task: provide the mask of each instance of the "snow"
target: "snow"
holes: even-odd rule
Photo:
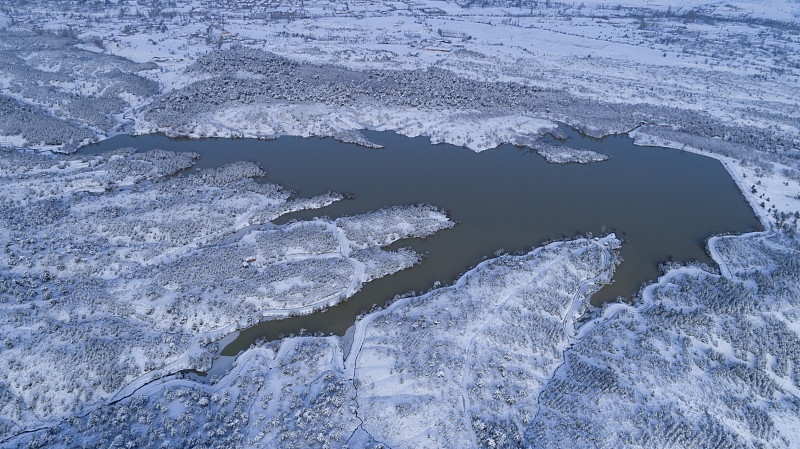
[[[462,399],[476,394],[463,384],[479,371],[486,373],[488,382],[502,382],[506,379],[498,373],[489,348],[504,341],[521,356],[541,343],[564,349],[573,332],[560,323],[574,321],[587,304],[589,290],[609,281],[614,265],[610,248],[619,244],[615,238],[609,237],[597,241],[587,240],[554,243],[523,256],[507,256],[484,262],[463,276],[455,285],[420,296],[398,300],[385,310],[368,315],[356,325],[354,347],[345,360],[338,337],[296,337],[250,349],[239,356],[230,372],[218,381],[205,384],[172,376],[141,386],[113,405],[96,407],[87,416],[58,426],[61,439],[46,442],[56,448],[68,441],[107,446],[109,438],[118,438],[139,445],[156,433],[178,424],[176,417],[184,417],[183,432],[166,437],[172,444],[180,444],[215,426],[231,425],[227,430],[205,434],[217,443],[227,442],[246,447],[297,444],[304,447],[321,447],[326,444],[366,447],[370,441],[406,447],[458,445],[471,448],[472,422],[462,419],[485,409],[483,402],[495,402],[491,397],[471,397],[472,408],[461,410]],[[498,338],[510,332],[517,337],[540,330],[536,321],[519,323],[516,318],[519,314],[552,317],[551,312],[559,313],[556,332],[535,340]],[[537,351],[524,357],[549,363],[551,372],[558,364],[558,351]],[[542,377],[522,378],[520,387],[541,385]],[[102,436],[93,425],[106,421],[114,430]],[[489,301],[495,305],[495,314],[488,316],[477,313]],[[435,432],[437,425],[454,426],[458,433]],[[23,435],[11,445],[40,437],[36,433]],[[451,354],[441,346],[446,340],[456,343]],[[442,307],[456,300],[462,302],[462,307]],[[144,413],[151,425],[139,426]],[[548,312],[538,311],[543,302],[549,305]],[[513,374],[524,365],[506,368]],[[103,417],[119,416],[113,423]],[[387,370],[395,370],[397,374],[387,376]],[[240,417],[232,423],[227,418],[232,416]],[[127,429],[120,433],[114,426]],[[129,410],[123,418],[119,412]]]
[[[363,416],[365,429],[374,437],[392,447],[470,447],[475,445],[474,427],[498,414],[506,420],[521,424],[544,381],[560,363],[559,352],[565,348],[572,334],[571,325],[587,305],[586,283],[594,289],[610,279],[612,257],[603,243],[617,244],[613,237],[594,243],[586,240],[540,248],[522,258],[502,258],[481,264],[451,287],[435,291],[423,297],[399,301],[385,311],[370,315],[357,325],[353,345],[359,352],[347,360],[358,387],[359,416]],[[507,362],[497,366],[495,357],[503,353]],[[503,391],[502,397],[492,396],[497,391]]]
[[[0,137],[0,146],[11,147],[22,147],[26,144],[27,140],[21,135],[9,135]]]
[[[160,82],[166,94],[186,87],[199,78],[183,71],[210,49],[236,46],[261,49],[302,62],[355,69],[422,70],[438,67],[468,78],[490,82],[515,82],[553,93],[567,93],[572,97],[556,104],[540,103],[540,107],[516,109],[488,103],[467,109],[364,104],[351,97],[344,102],[257,102],[206,109],[192,129],[174,129],[134,117],[137,132],[161,131],[190,136],[220,136],[331,135],[363,128],[394,129],[408,135],[428,135],[436,142],[449,142],[482,151],[504,142],[520,144],[562,121],[603,134],[629,130],[605,123],[592,123],[597,119],[574,100],[591,100],[612,110],[649,104],[660,108],[658,122],[678,125],[697,119],[681,116],[681,110],[701,114],[700,120],[715,119],[715,126],[753,126],[767,137],[775,130],[790,141],[797,138],[795,89],[798,81],[795,57],[798,42],[792,23],[798,19],[797,3],[773,0],[768,3],[749,1],[727,3],[654,1],[607,4],[595,1],[572,5],[523,4],[519,7],[496,3],[481,6],[443,2],[417,3],[377,2],[342,5],[322,1],[301,5],[283,5],[274,11],[302,14],[289,21],[263,19],[259,14],[270,15],[271,9],[252,11],[250,3],[231,1],[224,8],[187,1],[175,5],[178,15],[161,18],[166,31],[142,16],[107,17],[107,12],[73,5],[71,12],[102,20],[81,22],[77,32],[83,37],[103,36],[107,51],[143,63],[156,63],[159,69],[142,73]],[[14,12],[52,29],[75,24],[52,16],[47,9],[36,6]]]
[[[0,152],[5,258],[0,270],[3,292],[0,324],[7,346],[0,354],[3,388],[11,407],[0,407],[0,427],[4,433],[17,432],[74,415],[136,386],[181,369],[207,369],[210,359],[209,342],[264,319],[311,312],[347,300],[365,283],[412,266],[421,256],[408,249],[389,251],[380,248],[409,237],[424,237],[454,225],[443,213],[430,206],[395,207],[334,221],[318,219],[277,226],[270,222],[290,211],[322,207],[342,198],[334,193],[311,199],[289,199],[290,193],[274,185],[255,182],[252,177],[265,175],[259,166],[245,162],[173,176],[193,164],[198,155],[155,150],[145,153],[124,149],[98,156],[43,155],[12,150]]]
[[[537,142],[532,145],[539,155],[543,156],[549,163],[561,164],[570,163],[577,163],[586,164],[596,162],[600,162],[608,160],[609,156],[592,151],[583,149],[581,150],[559,145],[554,145]]]
[[[281,446],[419,447],[538,447],[797,446],[800,336],[797,223],[800,200],[798,89],[800,82],[800,3],[784,0],[714,2],[663,0],[561,3],[349,2],[320,1],[259,6],[238,0],[215,4],[182,0],[163,10],[120,0],[114,13],[91,2],[30,2],[8,5],[0,16],[0,29],[17,24],[0,39],[0,147],[24,147],[27,151],[0,151],[0,240],[6,244],[0,258],[0,447],[188,445]],[[398,301],[356,323],[346,359],[336,337],[291,338],[246,350],[224,378],[195,383],[176,372],[210,367],[214,340],[266,318],[313,312],[346,299],[367,282],[414,265],[420,256],[407,248],[390,252],[383,247],[404,238],[424,237],[453,225],[443,213],[430,206],[392,207],[334,221],[319,219],[277,226],[271,221],[292,211],[325,207],[342,197],[293,198],[279,187],[252,181],[265,172],[250,162],[174,176],[192,165],[196,155],[124,150],[98,157],[54,155],[123,130],[193,137],[330,136],[368,146],[361,129],[390,130],[483,151],[505,143],[537,148],[557,163],[599,161],[603,155],[542,146],[536,140],[561,122],[594,137],[629,132],[637,144],[667,146],[716,158],[723,164],[769,232],[709,239],[708,248],[721,274],[699,265],[673,267],[632,302],[586,311],[588,295],[612,278],[616,238],[553,243],[523,256],[506,256],[484,262],[448,287]]]
[[[238,358],[230,372],[220,379],[200,382],[173,375],[143,386],[112,405],[95,407],[89,414],[58,425],[54,432],[35,431],[1,443],[5,447],[45,444],[52,448],[76,445],[107,446],[112,442],[141,446],[152,438],[177,446],[202,440],[205,445],[226,444],[236,447],[295,445],[306,447],[492,447],[501,446],[594,448],[598,443],[635,448],[735,446],[795,447],[797,443],[798,348],[800,343],[798,304],[798,242],[782,234],[764,232],[712,238],[708,248],[724,274],[716,274],[701,266],[674,267],[629,304],[610,304],[576,330],[571,329],[586,308],[589,293],[609,281],[616,262],[614,237],[553,243],[521,256],[504,256],[483,262],[450,285],[416,297],[399,299],[385,309],[365,315],[348,334],[353,342],[346,358],[338,337],[296,337],[252,347]],[[754,281],[758,289],[740,287]]]
[[[553,388],[541,395],[541,419],[531,425],[531,436],[546,447],[591,447],[592,441],[603,441],[611,445],[627,444],[636,447],[663,447],[667,441],[689,447],[707,447],[712,440],[791,448],[797,444],[794,428],[800,415],[784,402],[795,396],[797,381],[791,371],[794,348],[800,341],[800,334],[785,331],[798,319],[791,312],[796,306],[796,273],[785,269],[797,263],[796,242],[778,234],[756,233],[746,235],[720,237],[708,241],[712,255],[722,268],[723,276],[690,267],[673,269],[643,292],[643,297],[632,306],[610,305],[597,320],[586,324],[575,345],[566,352],[567,363],[552,377]],[[758,289],[741,288],[749,282],[756,282]],[[579,424],[593,431],[576,431]],[[766,354],[781,354],[771,360]]]
[[[57,18],[43,5],[9,9],[18,21],[54,29],[70,27],[89,42],[72,46],[51,36],[43,51],[33,38],[15,34],[3,50],[14,57],[3,75],[3,93],[45,111],[25,122],[48,122],[52,143],[27,128],[21,135],[15,124],[4,139],[11,145],[68,150],[80,142],[106,137],[121,120],[129,120],[135,133],[163,132],[171,136],[271,138],[280,135],[347,137],[361,129],[394,130],[409,136],[427,135],[434,142],[447,142],[482,151],[506,142],[526,147],[561,121],[593,136],[636,130],[637,142],[661,143],[717,157],[724,162],[766,227],[784,225],[787,215],[797,211],[800,171],[795,154],[800,135],[797,123],[798,39],[795,24],[800,8],[790,1],[684,2],[661,1],[606,3],[595,1],[578,4],[484,4],[376,2],[343,5],[322,1],[254,11],[248,2],[230,1],[223,7],[182,1],[156,24],[145,15],[135,15],[136,4],[121,16],[87,5],[58,5],[70,13]],[[234,48],[266,51],[300,64],[285,77],[263,70],[276,62],[268,59],[254,71],[245,62],[236,70],[190,69],[196,61],[210,62],[209,50]],[[112,106],[110,117],[80,112],[94,109],[81,104],[65,107],[66,95],[111,92],[123,103]],[[231,76],[256,88],[235,100],[215,93],[210,100],[196,97],[192,85],[202,90],[215,85],[219,76]],[[92,58],[140,78],[115,79],[110,90]],[[391,81],[365,91],[359,78],[368,73],[393,73]],[[185,95],[198,106],[184,117],[174,109],[174,101]],[[85,61],[78,65],[50,49],[67,47],[69,57]],[[161,84],[159,94],[142,83],[148,78]],[[274,12],[295,15],[289,22],[269,16]],[[269,79],[273,96],[257,80]],[[32,82],[37,85],[22,90],[11,85]],[[445,70],[462,78],[451,80],[440,75]],[[757,181],[763,181],[756,195],[748,193]],[[124,64],[118,56],[136,61],[139,65]],[[498,98],[476,92],[503,92]],[[102,39],[103,53],[97,51],[96,38]],[[286,91],[284,82],[303,88]],[[758,171],[774,165],[767,177]]]

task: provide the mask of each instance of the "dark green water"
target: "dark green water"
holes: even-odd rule
[[[508,252],[528,251],[544,241],[583,234],[603,235],[613,231],[624,241],[621,253],[623,260],[611,284],[593,296],[594,305],[635,294],[641,284],[658,278],[657,264],[666,260],[714,262],[704,252],[703,241],[714,233],[755,231],[762,228],[723,166],[713,159],[670,149],[634,146],[628,136],[611,136],[597,141],[567,129],[566,145],[606,153],[612,160],[586,165],[552,165],[530,150],[507,145],[479,153],[451,145],[432,145],[426,137],[410,138],[387,132],[364,132],[373,141],[386,147],[382,149],[369,149],[324,138],[282,137],[273,141],[242,139],[171,140],[163,136],[118,136],[80,151],[90,153],[130,146],[143,150],[158,148],[176,151],[193,151],[203,154],[198,167],[213,167],[239,160],[257,161],[269,172],[266,179],[296,191],[299,196],[312,196],[329,191],[354,192],[355,200],[342,201],[321,210],[305,211],[282,217],[282,221],[326,215],[332,218],[362,213],[392,205],[428,203],[450,211],[458,225],[426,239],[405,240],[393,246],[409,246],[429,256],[420,265],[366,285],[355,296],[323,313],[262,323],[244,331],[222,353],[233,356],[261,336],[271,340],[301,330],[342,334],[354,321],[356,315],[405,291],[426,292],[437,280],[448,285],[462,272],[501,249]]]

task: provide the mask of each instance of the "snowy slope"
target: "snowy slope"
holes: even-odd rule
[[[86,41],[77,45],[57,44],[54,35],[45,40],[63,51],[40,54],[15,36],[4,39],[8,61],[0,97],[43,108],[21,122],[0,123],[0,143],[65,149],[131,125],[135,133],[161,132],[188,136],[269,137],[281,134],[343,136],[361,128],[390,129],[484,151],[504,142],[527,146],[560,121],[593,136],[636,130],[637,142],[670,145],[721,159],[766,227],[781,227],[800,206],[800,169],[797,162],[800,134],[797,93],[800,82],[800,35],[797,30],[798,2],[785,0],[716,2],[629,1],[611,4],[597,1],[564,4],[555,2],[367,2],[342,4],[323,0],[258,6],[233,0],[222,5],[185,1],[143,9],[131,0],[115,3],[115,14],[89,3],[39,2],[9,9],[17,22],[52,30],[65,30]],[[160,85],[158,98],[144,80],[96,70],[91,56]],[[212,50],[236,50],[214,61]],[[140,64],[122,64],[119,55]],[[265,51],[269,58],[242,50]],[[249,64],[234,61],[242,53]],[[38,131],[49,127],[48,140]],[[503,92],[496,97],[476,92]],[[204,99],[197,91],[214,94]]]
[[[228,375],[204,384],[172,376],[144,387],[119,403],[98,407],[85,416],[63,423],[50,431],[32,432],[4,442],[3,447],[63,447],[125,445],[140,447],[174,446],[211,447],[485,447],[584,448],[607,447],[650,448],[676,447],[791,448],[800,444],[800,385],[799,244],[782,234],[757,233],[711,239],[708,248],[724,274],[718,275],[699,265],[672,268],[630,304],[610,304],[594,319],[572,330],[589,293],[610,277],[614,238],[555,243],[519,257],[506,256],[484,262],[452,285],[418,297],[402,299],[358,322],[346,354],[337,337],[297,337],[253,348],[242,354]]]
[[[147,385],[116,404],[98,407],[84,417],[56,426],[55,432],[33,432],[8,441],[5,445],[45,444],[52,447],[105,446],[111,443],[138,447],[168,445],[256,447],[366,447],[376,443],[378,447],[474,447],[474,430],[489,409],[505,404],[506,399],[483,395],[471,386],[477,381],[487,382],[491,388],[540,388],[561,361],[560,354],[574,333],[572,324],[587,304],[588,294],[609,280],[614,266],[613,249],[619,242],[612,237],[594,241],[558,242],[518,257],[507,256],[484,262],[464,276],[453,286],[433,291],[423,296],[398,300],[384,311],[372,313],[356,324],[355,339],[346,359],[337,337],[299,337],[246,351],[236,361],[230,373],[216,382],[198,383],[173,375]],[[525,422],[529,409],[501,406],[501,410],[518,424]],[[514,362],[494,360],[498,345],[507,345]],[[491,314],[478,313],[491,302]],[[541,370],[529,371],[530,362],[541,366]],[[526,403],[536,398],[533,389]],[[530,318],[519,323],[518,316]]]
[[[276,226],[270,221],[295,210],[320,208],[343,198],[335,193],[308,199],[290,199],[290,192],[252,179],[265,173],[253,163],[238,163],[181,176],[170,176],[192,165],[197,155],[156,150],[140,154],[128,149],[97,156],[54,156],[13,150],[0,152],[0,200],[4,204],[0,227],[5,244],[0,266],[0,326],[4,344],[0,351],[3,403],[0,407],[0,433],[6,434],[57,421],[107,400],[130,384],[137,385],[184,368],[207,369],[210,362],[209,342],[264,319],[312,312],[348,299],[367,282],[413,266],[421,257],[408,248],[390,252],[381,248],[403,238],[428,236],[453,224],[443,213],[430,206],[395,207],[334,221],[320,219]]]

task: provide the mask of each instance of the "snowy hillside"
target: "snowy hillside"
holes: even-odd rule
[[[189,1],[139,3],[123,0],[101,8],[94,4],[50,1],[9,5],[6,13],[22,26],[1,43],[0,108],[23,111],[24,120],[0,114],[0,145],[72,149],[80,143],[130,129],[137,133],[162,132],[172,136],[269,137],[285,134],[345,137],[362,128],[389,130],[484,151],[505,142],[528,147],[560,121],[595,137],[634,131],[638,143],[671,146],[721,159],[766,226],[779,226],[800,207],[800,111],[796,94],[800,81],[799,3],[787,0],[719,2],[634,1],[613,3],[503,2],[285,2],[278,4],[231,0],[221,3]]]
[[[230,0],[221,3],[186,1],[145,3],[122,0],[100,7],[93,3],[49,1],[10,3],[4,13],[22,25],[0,43],[0,107],[22,113],[0,115],[0,145],[72,149],[80,143],[123,131],[191,136],[270,137],[280,134],[342,136],[362,128],[389,130],[483,150],[508,142],[526,147],[561,121],[593,136],[634,131],[638,143],[665,145],[720,158],[766,226],[779,226],[800,207],[800,105],[795,94],[800,84],[800,4],[788,0],[716,2],[641,1],[560,3],[535,1],[443,2],[250,2]]]
[[[412,1],[112,0],[108,1],[7,0],[0,11],[0,447],[335,447],[800,448],[800,242],[800,2],[794,0],[488,1]],[[397,299],[385,308],[362,316],[345,336],[303,336],[256,344],[238,356],[228,374],[202,376],[219,352],[221,338],[265,320],[313,313],[348,299],[369,282],[418,264],[422,255],[395,242],[429,236],[455,225],[444,212],[430,205],[381,206],[359,215],[274,223],[291,212],[321,209],[345,198],[334,191],[306,199],[264,180],[265,170],[251,161],[195,170],[198,154],[122,149],[95,156],[73,155],[82,145],[120,134],[162,133],[172,137],[227,137],[326,136],[376,149],[361,130],[391,130],[484,152],[505,143],[537,151],[551,163],[601,163],[607,155],[547,143],[565,124],[593,138],[626,133],[639,145],[654,145],[702,154],[720,160],[766,229],[763,233],[710,238],[707,249],[718,266],[668,264],[660,280],[642,289],[632,302],[589,308],[589,295],[613,280],[620,242],[615,235],[555,242],[525,254],[488,259],[447,286]]]
[[[316,220],[276,226],[270,221],[292,211],[320,208],[342,198],[335,193],[307,199],[289,199],[291,192],[251,179],[265,173],[257,165],[244,162],[181,176],[170,176],[193,165],[196,154],[156,150],[139,154],[130,149],[98,156],[52,156],[10,151],[0,152],[0,200],[3,212],[0,235],[5,243],[0,260],[0,327],[5,345],[0,351],[3,403],[0,407],[0,435],[59,420],[108,399],[125,387],[186,368],[207,369],[210,362],[209,342],[265,318],[312,312],[349,298],[367,282],[415,265],[421,256],[408,249],[389,251],[379,248],[408,237],[424,237],[453,225],[444,214],[429,206],[396,207],[338,220]]]
[[[797,241],[773,233],[711,239],[709,250],[722,268],[722,276],[697,266],[674,267],[630,304],[610,304],[594,319],[573,330],[588,293],[610,278],[615,238],[552,244],[520,257],[507,256],[480,264],[452,286],[400,301],[357,322],[353,339],[343,347],[337,337],[300,337],[247,350],[228,375],[213,384],[198,383],[175,376],[145,387],[126,399],[59,426],[52,432],[34,432],[6,442],[6,447],[159,446],[225,447],[558,447],[593,448],[600,440],[609,447],[649,448],[678,447],[796,447],[800,438],[798,310],[800,261]]]

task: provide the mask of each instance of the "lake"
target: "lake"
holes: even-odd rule
[[[326,216],[332,218],[368,212],[385,206],[428,203],[449,211],[458,225],[428,238],[400,241],[389,248],[407,246],[428,255],[420,265],[369,283],[348,300],[322,313],[261,323],[243,331],[223,350],[223,355],[234,355],[259,338],[274,339],[302,330],[342,335],[359,314],[408,291],[425,292],[437,282],[451,284],[464,271],[498,252],[526,252],[546,241],[591,233],[597,236],[613,232],[624,241],[621,252],[622,260],[612,283],[591,297],[594,306],[636,294],[641,284],[658,279],[658,264],[668,260],[713,262],[704,251],[704,240],[716,233],[760,231],[761,225],[719,160],[671,149],[635,146],[627,135],[593,139],[564,127],[567,138],[559,141],[548,135],[543,140],[596,151],[611,156],[609,161],[590,164],[551,165],[532,150],[508,145],[477,153],[458,146],[431,143],[427,137],[408,138],[391,132],[363,131],[369,140],[385,146],[381,149],[371,149],[326,138],[281,137],[270,141],[251,139],[172,139],[159,135],[133,136],[121,135],[81,149],[81,153],[101,152],[123,147],[199,152],[202,156],[196,167],[213,167],[240,160],[256,161],[268,171],[265,181],[277,183],[306,198],[332,190],[356,196],[319,210],[303,211],[282,217],[277,223]]]

